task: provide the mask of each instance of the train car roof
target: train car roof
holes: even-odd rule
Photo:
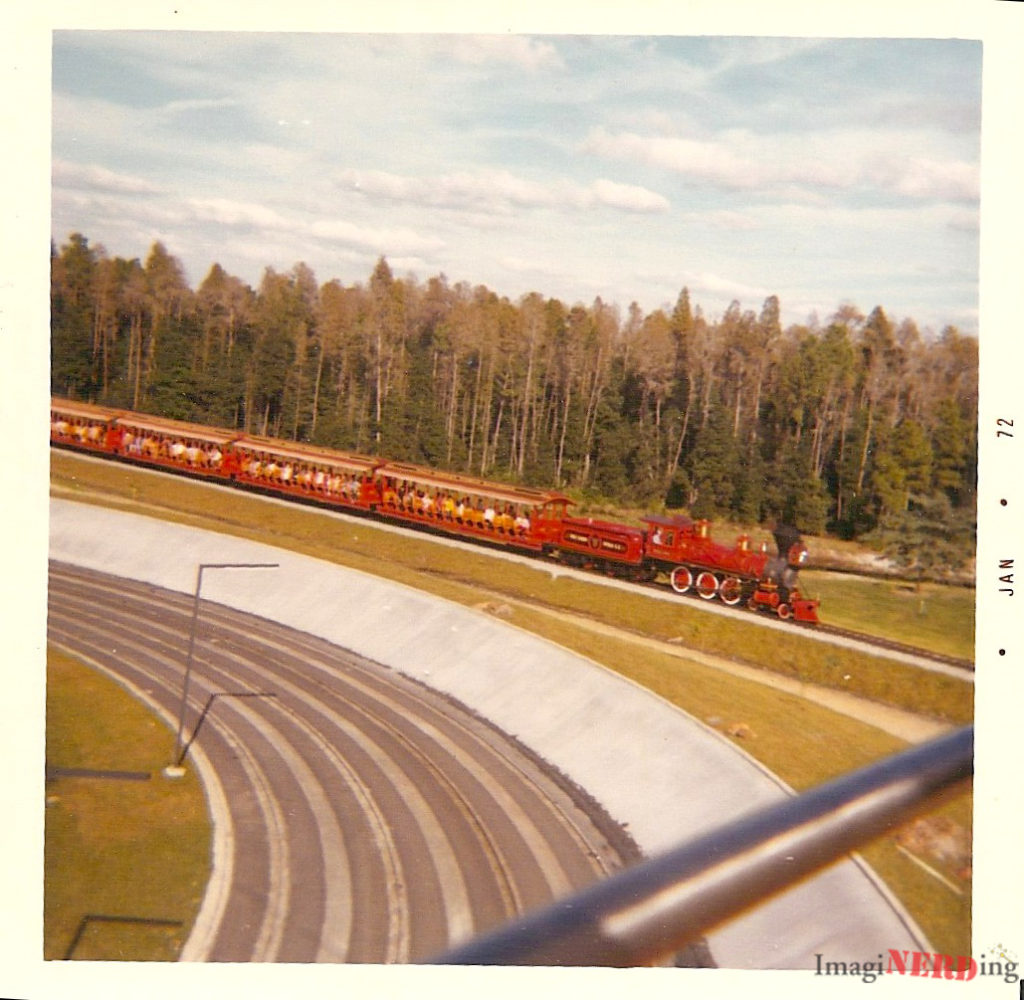
[[[89,403],[62,399],[53,397],[51,401],[51,410],[72,416],[93,419],[103,419],[108,420],[117,417],[121,411],[111,408]]]
[[[695,522],[690,518],[683,515],[665,515],[649,514],[640,519],[645,523],[658,525],[663,527],[680,528],[692,527]]]
[[[165,418],[125,411],[117,413],[118,425],[165,434],[223,444],[229,443],[238,436],[238,432]]]
[[[419,484],[464,494],[484,496],[507,503],[524,504],[534,506],[553,501],[572,503],[571,499],[556,491],[496,483],[461,474],[441,472],[412,464],[392,461],[383,463],[377,470],[379,474],[388,478],[411,480]]]
[[[315,445],[284,441],[277,439],[255,435],[241,435],[234,442],[235,446],[262,452],[271,453],[276,456],[304,462],[337,465],[368,472],[380,464],[378,459],[363,455],[343,452]]]

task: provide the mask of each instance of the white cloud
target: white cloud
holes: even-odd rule
[[[642,187],[618,183],[608,180],[600,179],[591,184],[589,190],[597,203],[631,212],[660,212],[669,209],[669,201],[662,196]]]
[[[73,190],[82,190],[124,195],[144,195],[162,193],[162,188],[140,177],[116,172],[100,166],[79,164],[56,158],[52,165],[52,178],[55,186]]]
[[[763,224],[756,216],[750,213],[723,209],[703,212],[689,212],[682,215],[682,222],[696,226],[704,226],[719,230],[744,231],[749,232],[761,228]]]
[[[547,183],[531,181],[507,171],[486,170],[448,174],[435,177],[408,177],[385,172],[350,169],[342,172],[337,179],[342,187],[374,197],[417,204],[424,207],[506,214],[518,208],[553,208],[568,207],[576,209],[607,207],[623,211],[644,213],[665,211],[670,205],[665,198],[645,188],[601,179],[586,185],[563,179]]]
[[[425,237],[408,228],[377,228],[360,226],[345,220],[336,219],[332,220],[318,220],[309,225],[308,230],[313,236],[325,240],[385,254],[414,255],[422,252],[435,251],[445,246],[444,241],[435,237]]]
[[[729,130],[709,139],[696,139],[667,135],[643,135],[627,131],[615,133],[596,127],[582,144],[582,152],[599,157],[659,168],[722,188],[782,190],[796,186],[846,191],[864,188],[921,200],[975,201],[980,193],[979,167],[962,159],[920,155],[919,151],[928,138],[919,134],[848,131],[837,131],[778,137],[757,134],[747,130]]]
[[[895,181],[894,188],[901,194],[917,198],[961,201],[977,199],[980,195],[980,176],[976,165],[959,161],[942,162],[924,158],[909,160]]]
[[[602,128],[594,130],[583,145],[583,152],[607,158],[639,163],[693,176],[731,187],[749,187],[753,182],[748,163],[720,143],[691,140],[667,136],[643,136],[633,133],[623,132],[613,135]]]
[[[260,204],[244,202],[221,198],[187,198],[184,203],[195,220],[202,222],[211,222],[221,225],[239,227],[254,227],[266,229],[289,229],[293,224],[277,212]]]
[[[563,62],[555,46],[549,42],[523,35],[459,35],[449,37],[448,42],[452,54],[457,61],[476,66],[491,64],[509,64],[530,70],[545,69],[557,69],[563,67]]]
[[[163,105],[160,110],[165,113],[173,115],[205,110],[238,106],[240,102],[233,98],[197,98],[195,99],[182,99],[171,101]]]

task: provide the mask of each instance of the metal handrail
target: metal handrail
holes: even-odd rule
[[[865,767],[710,832],[495,931],[472,940],[432,960],[429,964],[588,966],[637,966],[657,963],[712,926],[844,856],[852,850],[950,794],[973,776],[973,725]]]

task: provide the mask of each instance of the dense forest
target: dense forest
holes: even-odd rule
[[[967,561],[973,554],[977,442],[978,341],[950,327],[927,336],[909,319],[894,324],[879,305],[867,315],[845,303],[826,322],[782,327],[779,300],[771,295],[755,313],[734,301],[720,318],[708,319],[683,287],[673,308],[644,313],[634,302],[625,313],[601,300],[572,306],[534,292],[514,302],[481,286],[395,276],[382,256],[365,284],[319,283],[302,262],[283,274],[267,268],[256,290],[214,264],[197,290],[189,288],[180,262],[155,242],[145,262],[114,257],[76,232],[51,255],[51,386],[54,394],[182,419],[408,460],[495,479],[558,487],[632,507],[685,509],[690,514],[764,523],[783,518],[809,532],[867,538],[922,572]]]

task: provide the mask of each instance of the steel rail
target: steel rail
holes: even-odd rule
[[[438,956],[428,964],[489,965],[606,966],[624,967],[657,964],[707,929],[796,882],[958,790],[973,774],[973,725],[858,770],[708,833],[583,891]]]

